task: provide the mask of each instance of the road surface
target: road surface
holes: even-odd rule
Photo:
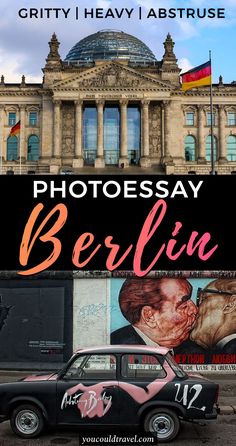
[[[183,423],[179,436],[171,443],[165,443],[174,446],[199,446],[203,445],[228,446],[235,446],[236,442],[236,415],[222,415],[215,421],[207,422],[207,426],[200,426],[197,424]],[[37,439],[31,440],[24,440],[17,437],[13,434],[10,428],[9,422],[5,422],[0,425],[0,446],[48,446],[59,445],[78,446],[83,444],[82,435],[77,430],[64,430],[47,432],[44,435]],[[95,431],[98,437],[107,437],[114,434],[114,431]],[[101,442],[89,443],[98,446],[113,446],[112,443],[108,444],[104,438]],[[94,437],[94,430],[88,430],[82,434],[87,437]],[[130,431],[126,433],[131,437],[136,434],[141,435],[141,432],[134,431]],[[125,436],[124,430],[118,431],[115,431],[116,436]],[[131,443],[122,441],[122,445]]]

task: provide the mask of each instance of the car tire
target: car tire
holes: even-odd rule
[[[40,410],[36,406],[28,404],[23,404],[25,405],[20,405],[16,407],[13,411],[11,415],[10,421],[11,427],[14,433],[23,438],[34,438],[40,435],[44,429],[45,423],[43,416]]]
[[[157,439],[158,443],[164,443],[173,440],[178,434],[180,427],[180,422],[179,418],[176,413],[169,409],[165,408],[156,408],[149,412],[145,418],[144,423],[144,431],[154,434]]]

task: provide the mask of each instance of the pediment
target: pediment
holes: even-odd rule
[[[75,77],[75,74],[61,81],[54,83],[53,88],[54,91],[66,91],[81,90],[81,91],[89,89],[90,91],[107,90],[119,90],[119,91],[128,89],[141,90],[152,90],[171,91],[175,88],[167,82],[158,80],[149,75],[138,72],[134,69],[126,66],[117,62],[109,61],[79,73]]]

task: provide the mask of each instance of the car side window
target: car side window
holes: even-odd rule
[[[82,355],[76,358],[70,366],[66,372],[64,376],[65,379],[73,379],[92,380],[99,380],[116,379],[116,356],[109,354],[105,355]]]
[[[167,375],[161,363],[158,358],[154,355],[142,354],[129,354],[122,356],[121,367],[121,373],[124,378],[128,378],[132,379],[133,378],[150,380],[154,380],[159,378],[163,378]]]

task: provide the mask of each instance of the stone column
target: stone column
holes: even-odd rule
[[[20,124],[19,143],[19,147],[18,156],[20,160],[20,163],[25,161],[27,158],[28,144],[26,143],[25,136],[25,105],[20,105]]]
[[[82,134],[82,111],[83,101],[81,100],[76,100],[75,102],[74,100],[75,108],[75,156],[73,160],[73,167],[83,167],[83,162],[82,143],[83,139]]]
[[[121,99],[123,100],[120,100],[120,146],[120,152],[119,165],[123,167],[128,167],[129,163],[128,156],[128,139],[127,118],[127,110],[128,100],[127,100]]]
[[[40,132],[41,148],[41,154],[40,161],[42,164],[49,165],[52,159],[54,151],[53,150],[53,130],[54,110],[54,106],[51,97],[45,94],[42,98],[41,122]]]
[[[226,145],[225,128],[225,108],[222,104],[218,106],[219,114],[219,159],[219,163],[226,163],[227,161],[227,149]]]
[[[198,105],[198,150],[198,160],[197,158],[198,163],[204,163],[206,162],[205,153],[205,147],[204,128],[204,121],[205,117],[204,112],[204,106],[202,105]]]
[[[173,163],[173,160],[171,155],[170,140],[170,128],[171,124],[170,111],[170,105],[171,101],[167,100],[162,102],[162,106],[163,112],[162,117],[164,120],[164,124],[163,126],[164,130],[163,143],[164,141],[163,156],[164,156],[163,161],[165,164],[168,163]]]
[[[141,167],[146,167],[150,166],[149,149],[149,105],[150,101],[146,100],[142,100],[141,102],[142,106],[141,113],[141,132],[142,140],[141,138],[142,143],[141,148],[141,154],[140,163]]]
[[[53,138],[54,148],[53,153],[53,157],[57,159],[60,159],[61,155],[61,101],[59,100],[55,100],[54,103],[54,118],[53,133],[54,137]]]
[[[161,160],[163,160],[165,155],[165,134],[164,117],[164,106],[162,102],[161,107]]]
[[[4,157],[6,160],[6,151],[4,147],[4,108],[1,104],[0,106],[0,176],[3,172],[3,163]]]
[[[96,102],[97,108],[97,152],[95,162],[95,167],[99,168],[101,167],[105,167],[104,152],[104,124],[103,113],[105,101],[101,100],[97,100]]]
[[[41,104],[37,106],[38,110],[37,112],[38,114],[38,120],[37,124],[39,127],[39,160],[41,164],[42,158],[42,142],[41,133],[43,125],[43,121],[42,104]]]

